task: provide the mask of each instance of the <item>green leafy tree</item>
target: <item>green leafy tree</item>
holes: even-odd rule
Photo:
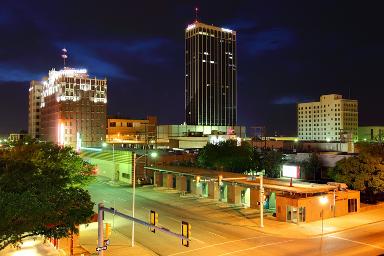
[[[360,148],[360,155],[340,160],[333,169],[330,170],[329,175],[332,178],[336,181],[346,183],[350,188],[362,191],[367,198],[369,202],[373,203],[376,202],[376,194],[380,192],[384,192],[384,149],[382,145],[370,145],[366,145]]]
[[[225,141],[217,144],[208,144],[203,148],[199,152],[197,159],[198,166],[206,168],[229,170],[235,172],[243,172],[251,169],[254,165],[252,158],[253,150],[249,143],[243,142],[239,147],[236,141],[230,140]]]
[[[304,161],[300,164],[304,172],[305,178],[315,180],[316,178],[320,178],[320,176],[319,174],[321,170],[322,166],[321,162],[317,154],[316,153],[312,153],[309,159],[305,161]]]
[[[0,250],[11,244],[16,244],[26,237],[30,236],[41,235],[46,237],[61,238],[78,232],[77,226],[89,220],[93,213],[93,203],[88,192],[82,188],[93,179],[93,166],[83,161],[78,154],[68,147],[60,147],[50,143],[20,143],[9,149],[0,152],[0,203],[1,207],[0,214]]]
[[[261,152],[260,167],[259,165],[260,170],[265,170],[265,174],[267,177],[274,178],[279,178],[281,173],[283,162],[284,164],[284,159],[283,154],[279,151],[270,150],[266,150]]]

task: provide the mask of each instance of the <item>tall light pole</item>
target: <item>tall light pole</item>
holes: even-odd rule
[[[137,157],[136,153],[133,153],[133,167],[132,182],[132,186],[133,190],[132,195],[132,216],[134,219],[135,215],[135,191],[136,185],[135,187],[136,181],[136,162],[141,158],[148,155],[149,154],[140,155],[142,156]],[[131,246],[134,247],[134,239],[135,227],[135,223],[136,222],[132,221],[132,227],[131,242]],[[157,157],[157,152],[153,152],[149,155],[153,158]]]
[[[323,227],[324,211],[324,205],[328,203],[328,198],[325,196],[321,196],[323,197],[320,197],[321,210],[322,224],[322,237],[323,235]]]

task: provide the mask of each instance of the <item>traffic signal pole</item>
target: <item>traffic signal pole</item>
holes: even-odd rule
[[[104,246],[103,218],[103,214],[104,212],[108,212],[123,218],[137,223],[148,227],[154,230],[157,230],[171,236],[190,242],[191,240],[190,238],[171,231],[168,229],[151,224],[136,218],[123,213],[113,208],[106,208],[103,203],[99,203],[98,206],[98,248],[100,248]],[[103,255],[103,251],[98,251],[99,255]]]
[[[104,239],[104,232],[103,215],[103,211],[104,205],[103,203],[99,203],[98,206],[98,243],[97,247],[99,248],[103,247]],[[98,253],[98,255],[103,256],[103,250],[99,250]]]

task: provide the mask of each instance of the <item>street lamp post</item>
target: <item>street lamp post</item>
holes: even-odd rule
[[[134,219],[135,215],[135,191],[136,185],[135,187],[136,181],[136,162],[141,158],[148,155],[149,154],[145,154],[138,157],[135,157],[138,155],[135,153],[133,153],[133,165],[132,184],[132,190],[133,188],[132,195],[132,216]],[[135,223],[136,222],[132,221],[132,227],[131,242],[131,246],[134,247],[134,241],[135,227]],[[149,155],[153,158],[157,157],[157,153],[155,152],[153,152]]]
[[[260,218],[260,227],[263,228],[264,226],[263,216],[264,212],[263,213],[264,201],[264,195],[265,193],[263,183],[263,177],[264,171],[262,171],[257,173],[259,176],[260,183],[259,188],[259,198],[260,206],[259,204]]]
[[[325,196],[324,196],[320,198],[320,203],[322,208],[321,209],[322,225],[322,237],[323,235],[323,228],[324,212],[324,205],[328,203],[328,198]]]

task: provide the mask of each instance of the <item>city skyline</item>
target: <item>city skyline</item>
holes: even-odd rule
[[[154,3],[148,8],[148,2],[107,6],[94,1],[91,12],[83,12],[90,7],[87,3],[77,4],[77,8],[72,8],[70,3],[57,9],[52,3],[15,3],[6,0],[0,13],[0,26],[7,39],[0,42],[0,84],[4,98],[0,104],[0,114],[7,120],[0,128],[0,134],[27,128],[29,81],[41,79],[51,67],[61,68],[60,48],[66,47],[69,51],[68,66],[79,68],[84,67],[91,71],[91,76],[107,76],[110,84],[108,113],[138,117],[157,115],[161,124],[184,123],[184,54],[183,31],[194,19],[194,7],[199,6],[199,21],[236,30],[238,34],[238,85],[238,125],[266,125],[269,133],[276,131],[283,134],[296,134],[296,102],[316,100],[318,95],[336,93],[359,101],[359,125],[382,125],[383,115],[379,110],[383,79],[380,75],[380,64],[384,54],[380,48],[384,40],[380,32],[380,6],[364,6],[351,3],[347,6],[330,1],[317,4],[303,2],[295,7],[281,1],[278,5],[248,2],[240,4],[220,1],[220,12],[215,12],[217,3],[212,2],[201,4],[191,1],[177,4],[169,2]],[[103,11],[103,18],[94,14]],[[159,26],[160,21],[168,26]]]

